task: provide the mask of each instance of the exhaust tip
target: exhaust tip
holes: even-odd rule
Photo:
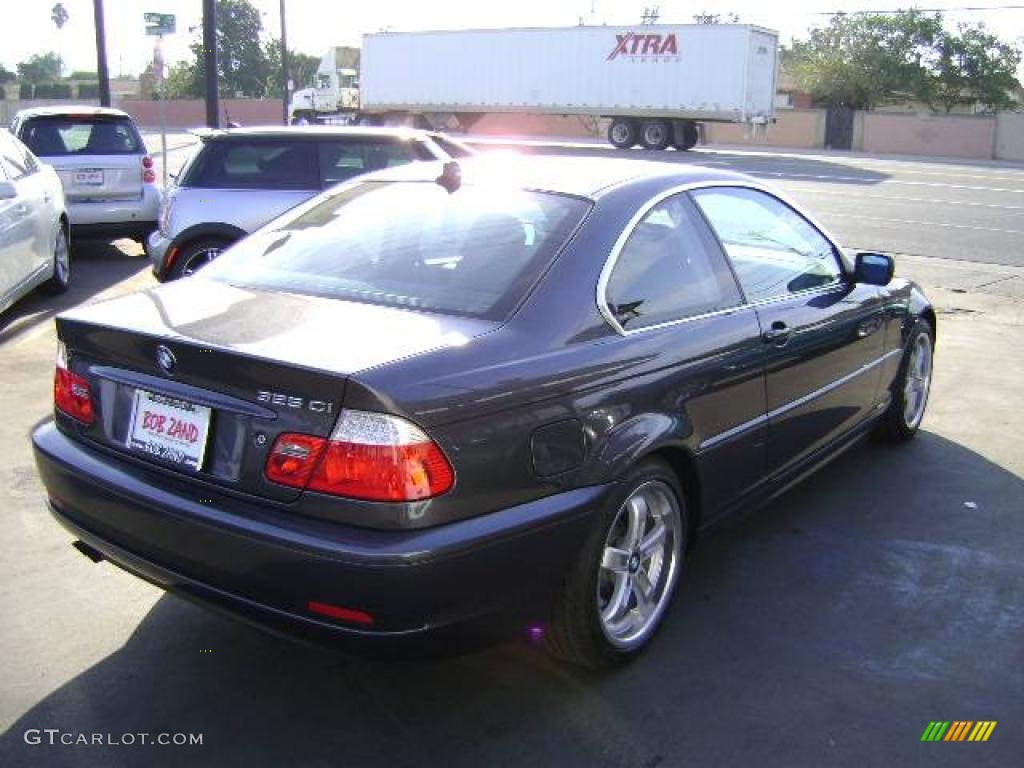
[[[82,554],[94,563],[102,562],[105,559],[102,553],[80,540],[77,540],[73,542],[72,546]]]

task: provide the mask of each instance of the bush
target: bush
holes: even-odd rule
[[[34,98],[41,99],[68,99],[72,98],[71,87],[68,83],[44,83],[36,86],[34,96]]]
[[[94,99],[99,97],[99,84],[94,82],[88,82],[86,83],[79,83],[77,88],[78,94],[77,98],[82,99]]]

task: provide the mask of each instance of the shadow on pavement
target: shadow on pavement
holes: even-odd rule
[[[536,140],[526,145],[512,140],[507,142],[497,139],[477,143],[470,138],[466,141],[482,151],[507,150],[525,154],[590,157],[614,157],[653,162],[663,162],[710,167],[743,173],[766,180],[820,182],[867,185],[876,184],[890,178],[891,174],[863,167],[809,157],[758,155],[714,149],[685,152],[672,150],[648,151],[638,148],[627,150],[617,150],[609,145],[582,142],[546,143]]]
[[[86,240],[72,240],[72,281],[68,291],[59,296],[46,296],[36,291],[25,297],[0,316],[0,344],[37,326],[48,321],[60,312],[86,302],[114,285],[149,269],[149,260],[142,254],[140,246],[130,241],[118,241],[124,244],[123,249],[112,243]]]
[[[852,451],[768,508],[734,523],[696,548],[660,637],[642,658],[615,673],[596,675],[555,663],[523,641],[458,656],[389,662],[356,657],[270,637],[166,595],[158,601],[122,648],[45,697],[0,737],[0,764],[64,766],[138,764],[417,766],[569,766],[748,765],[944,765],[961,759],[956,750],[919,742],[930,719],[1001,720],[981,760],[993,766],[1024,754],[1024,666],[1022,662],[1024,518],[1020,515],[1024,481],[980,455],[931,433],[922,433],[914,444],[900,449],[872,444]],[[26,745],[23,734],[29,728],[56,728],[75,733],[203,733],[203,746],[126,747]]]

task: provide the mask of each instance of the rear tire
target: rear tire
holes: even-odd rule
[[[699,137],[699,132],[697,124],[692,121],[687,120],[683,121],[674,121],[673,126],[673,144],[678,150],[685,151],[691,149],[698,143]]]
[[[632,147],[637,143],[639,134],[639,128],[636,121],[626,118],[614,118],[609,125],[607,134],[608,141],[615,147],[621,149],[628,149]]]
[[[917,433],[926,410],[932,376],[934,359],[934,332],[929,321],[921,317],[910,332],[899,371],[892,385],[892,401],[876,430],[876,435],[889,442],[903,443],[912,439]]]
[[[571,567],[544,639],[550,653],[570,662],[594,669],[614,667],[632,660],[647,646],[655,634],[670,603],[685,556],[688,521],[683,492],[677,476],[665,462],[653,458],[642,461],[626,477],[599,515],[575,564]]]
[[[668,122],[663,120],[649,120],[641,123],[640,142],[644,149],[651,150],[662,150],[668,147],[671,142],[672,136],[671,128]]]
[[[189,276],[219,256],[222,251],[229,247],[230,243],[222,239],[210,238],[204,238],[192,242],[182,247],[175,260],[172,268],[167,275],[167,280],[174,280]]]
[[[61,223],[55,236],[53,253],[54,265],[52,277],[38,287],[41,292],[50,295],[58,295],[64,293],[70,285],[71,269],[70,244],[66,225]]]

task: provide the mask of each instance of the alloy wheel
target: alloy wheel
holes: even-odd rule
[[[642,483],[622,504],[606,536],[597,583],[597,603],[601,628],[609,642],[622,649],[629,649],[642,643],[655,629],[669,601],[676,579],[681,552],[681,518],[679,504],[671,487],[658,479]]]
[[[932,350],[931,339],[925,332],[916,337],[907,366],[903,391],[904,409],[904,422],[908,428],[913,429],[918,426],[923,417],[928,397],[932,372]]]

